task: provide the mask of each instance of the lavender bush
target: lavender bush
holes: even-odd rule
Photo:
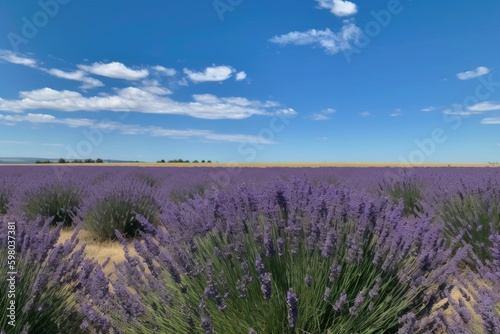
[[[94,235],[96,239],[105,240],[115,240],[115,230],[119,231],[125,236],[130,238],[136,236],[142,228],[135,216],[140,215],[146,217],[151,223],[156,225],[159,221],[160,205],[158,202],[161,198],[158,192],[140,180],[114,179],[104,182],[99,186],[93,188],[92,196],[87,199],[84,204],[81,212],[85,222],[85,229],[89,231]]]
[[[8,184],[5,180],[0,180],[0,214],[4,214],[7,213],[7,209],[9,201],[12,195],[12,186]]]
[[[78,268],[83,260],[83,248],[76,249],[76,235],[64,243],[56,245],[61,225],[54,229],[50,230],[50,221],[44,222],[39,220],[30,222],[17,221],[15,233],[16,244],[14,250],[7,236],[10,230],[5,220],[0,226],[0,262],[3,268],[7,268],[7,260],[14,260],[8,255],[14,255],[16,273],[4,278],[0,281],[0,287],[2,294],[0,301],[0,333],[32,333],[36,334],[69,333],[77,333],[83,317],[78,311],[78,307],[73,298],[73,294],[76,284]],[[15,327],[8,323],[12,320],[10,307],[11,300],[15,300]],[[8,285],[15,280],[15,298],[11,299],[6,292],[10,290]]]
[[[452,238],[459,234],[463,234],[463,241],[468,244],[472,245],[474,253],[481,261],[492,260],[493,256],[491,252],[492,243],[490,240],[490,236],[495,233],[500,233],[500,200],[495,196],[484,194],[459,193],[453,196],[439,205],[440,209],[439,212],[441,217],[446,224],[445,231],[449,238]],[[473,266],[476,261],[469,261]]]
[[[422,192],[422,185],[414,178],[409,178],[407,177],[403,180],[399,180],[395,182],[390,183],[385,181],[384,184],[380,184],[380,193],[389,195],[392,200],[396,203],[401,200],[403,201],[404,209],[404,214],[407,216],[412,215],[417,216],[423,212],[422,200],[424,199]]]
[[[235,193],[214,192],[207,198],[188,201],[165,228],[156,228],[143,220],[144,227],[152,234],[143,234],[144,240],[133,243],[141,259],[132,256],[120,268],[120,278],[132,285],[137,305],[141,306],[141,312],[135,313],[137,320],[123,325],[125,332],[240,333],[252,330],[258,333],[356,333],[396,333],[400,330],[417,333],[444,327],[446,323],[437,316],[441,312],[435,308],[441,294],[450,289],[446,280],[454,270],[463,253],[452,258],[439,231],[430,221],[414,218],[404,218],[403,209],[387,202],[354,195],[345,190],[323,184],[314,189],[311,184],[295,180],[277,189],[239,189]],[[199,223],[205,214],[209,215],[209,224],[201,227]],[[149,270],[140,267],[143,262]]]
[[[45,219],[51,218],[52,225],[61,222],[66,226],[72,226],[74,217],[84,195],[83,189],[80,185],[70,182],[57,182],[53,183],[53,179],[48,182],[43,182],[26,190],[23,195],[22,202],[20,206],[20,211],[25,214],[28,220],[33,220],[40,216]]]

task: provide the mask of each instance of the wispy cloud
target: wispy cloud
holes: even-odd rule
[[[153,85],[148,88],[130,87],[116,90],[116,95],[106,95],[102,94],[85,97],[79,92],[66,90],[60,91],[49,88],[45,88],[37,90],[20,92],[20,99],[14,100],[5,100],[0,97],[0,111],[20,113],[29,110],[40,110],[38,109],[72,112],[77,111],[95,111],[134,112],[158,114],[174,114],[206,119],[242,119],[257,115],[272,115],[275,107],[279,106],[278,102],[270,101],[263,102],[251,100],[241,97],[230,97],[224,98],[209,94],[193,95],[193,102],[178,102],[166,96],[157,94],[162,92],[151,92],[157,89],[163,89]]]
[[[455,116],[469,116],[482,114],[485,112],[479,111],[462,110],[458,109],[453,110],[451,109],[445,109],[444,111],[443,109],[443,114]]]
[[[283,45],[292,44],[301,46],[306,45],[311,45],[314,47],[320,47],[324,49],[327,54],[334,55],[341,51],[348,50],[352,48],[351,42],[356,42],[362,34],[361,29],[351,22],[344,22],[343,26],[339,32],[333,32],[329,29],[321,30],[312,29],[304,32],[300,32],[296,31],[281,35],[272,37],[269,41],[277,44]]]
[[[494,125],[500,124],[500,117],[488,117],[490,118],[485,118],[481,120],[481,124]]]
[[[335,16],[341,17],[353,15],[357,13],[357,5],[352,2],[348,1],[336,0],[316,0],[319,8],[326,9],[330,10],[332,14],[337,15]]]
[[[482,76],[487,74],[490,72],[489,69],[483,66],[480,66],[475,69],[476,70],[461,72],[456,74],[457,78],[461,80],[468,80]]]
[[[114,62],[106,63],[96,62],[91,65],[78,65],[78,68],[89,73],[106,77],[111,78],[129,80],[133,81],[143,79],[149,76],[149,71],[146,69],[135,70],[130,68],[119,62]]]
[[[79,81],[83,83],[80,88],[85,89],[100,87],[105,86],[102,82],[94,78],[88,77],[84,71],[79,70],[72,72],[66,72],[59,69],[44,69],[44,71],[54,76],[65,79],[70,80]]]
[[[10,51],[0,49],[0,59],[7,61],[14,64],[27,66],[47,73],[53,76],[64,79],[69,80],[78,81],[82,82],[82,86],[79,87],[82,89],[87,89],[99,87],[105,86],[102,82],[94,78],[89,77],[87,73],[81,70],[76,70],[71,72],[67,72],[56,68],[49,69],[39,66],[35,59],[29,58],[23,55],[18,53],[14,53]]]
[[[421,109],[422,112],[429,112],[434,111],[439,109],[438,107],[434,106],[431,106]]]
[[[309,117],[313,120],[318,121],[322,121],[329,120],[331,114],[336,113],[336,110],[332,108],[322,109],[319,113],[314,113]]]
[[[360,116],[364,117],[368,117],[372,114],[369,112],[364,111],[366,112],[362,112],[361,111]]]
[[[471,106],[466,109],[461,104],[455,104],[450,108],[443,110],[443,113],[448,115],[463,116],[479,115],[487,112],[492,111],[500,110],[500,104],[490,101],[484,101]]]
[[[153,70],[167,76],[174,76],[178,73],[177,72],[175,69],[171,68],[167,68],[163,66],[158,65],[153,67]]]
[[[73,118],[56,118],[55,116],[47,114],[30,114],[25,115],[4,115],[0,114],[0,123],[4,122],[13,123],[26,122],[38,124],[58,124],[67,126],[72,128],[85,127],[110,131],[116,131],[122,134],[129,135],[147,135],[155,137],[167,137],[180,139],[193,138],[221,142],[250,143],[269,145],[276,143],[272,140],[258,136],[243,134],[227,134],[219,133],[209,130],[202,130],[192,129],[184,130],[170,129],[154,126],[147,126],[131,125],[114,122],[100,122],[91,119]],[[46,144],[49,145],[59,146],[59,144]]]
[[[472,106],[468,108],[468,110],[475,111],[484,112],[489,111],[493,111],[500,110],[500,103],[496,103],[491,101],[484,101],[486,102],[481,102]]]
[[[215,66],[211,67],[207,67],[204,71],[200,72],[196,72],[185,68],[183,70],[190,80],[196,83],[205,82],[212,82],[223,81],[229,79],[235,71],[235,69],[229,66]]]
[[[396,108],[398,109],[395,109],[393,113],[390,114],[391,117],[395,117],[402,116],[403,114],[403,110],[400,108]]]
[[[22,65],[34,68],[38,65],[37,64],[36,60],[29,58],[18,53],[3,49],[0,49],[0,60],[1,60],[15,64]]]

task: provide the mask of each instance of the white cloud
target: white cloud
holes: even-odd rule
[[[434,111],[438,109],[438,107],[433,106],[429,106],[431,107],[427,107],[420,110],[423,112],[429,112]]]
[[[276,114],[284,115],[288,116],[292,116],[297,115],[297,113],[294,109],[290,108],[285,108],[287,109],[281,109],[276,111]]]
[[[362,112],[361,111],[360,116],[364,117],[368,117],[372,114],[369,112],[364,111],[366,112]]]
[[[336,113],[336,110],[332,108],[322,109],[319,113],[314,113],[309,117],[313,120],[320,121],[329,120],[331,114]]]
[[[79,81],[83,83],[80,88],[84,89],[88,89],[105,86],[102,82],[96,79],[87,76],[86,72],[79,70],[72,72],[66,72],[59,69],[42,69],[46,72],[54,76],[65,79],[70,80]]]
[[[236,79],[237,81],[241,81],[245,79],[246,79],[247,75],[246,72],[242,71],[240,73],[239,71],[236,75]]]
[[[390,114],[391,117],[395,117],[402,116],[403,114],[403,110],[400,108],[396,108],[394,112]]]
[[[168,95],[173,93],[171,90],[163,87],[160,84],[157,80],[145,80],[141,83],[143,84],[143,89],[148,92],[155,95]]]
[[[482,119],[481,124],[485,124],[489,125],[496,124],[500,124],[500,117],[489,117],[491,118],[486,118]]]
[[[122,134],[129,135],[147,135],[155,137],[166,137],[182,139],[189,138],[196,138],[213,141],[224,142],[247,143],[251,143],[267,145],[274,144],[275,142],[260,136],[241,134],[227,134],[217,133],[210,130],[200,130],[192,129],[184,130],[170,129],[154,126],[145,126],[131,125],[114,122],[99,122],[95,120],[74,118],[57,118],[51,115],[45,114],[9,115],[4,115],[0,114],[0,122],[12,122],[17,123],[21,122],[38,123],[59,124],[74,128],[79,127],[87,127],[96,129],[100,129],[112,131],[117,131]],[[44,144],[48,146],[60,146],[60,144]]]
[[[190,80],[196,83],[203,82],[210,82],[223,81],[229,79],[236,70],[229,66],[214,66],[212,67],[208,67],[202,72],[194,72],[186,68],[183,69],[184,73],[187,75]]]
[[[137,80],[146,78],[149,74],[149,71],[145,69],[138,70],[134,70],[125,66],[125,65],[119,62],[104,63],[96,62],[91,65],[78,65],[78,68],[82,70],[93,74],[111,78],[129,80]]]
[[[318,121],[322,121],[330,119],[329,118],[329,117],[323,114],[315,113],[311,115],[311,119]]]
[[[454,110],[450,109],[445,109],[447,110],[443,110],[443,114],[455,116],[468,116],[481,114],[484,112],[480,111],[466,111],[458,109]]]
[[[156,65],[158,66],[154,66],[153,69],[154,70],[158,72],[167,76],[174,76],[178,73],[177,72],[175,69],[163,67],[164,66]]]
[[[490,101],[485,101],[472,106],[468,108],[468,110],[473,111],[483,112],[488,111],[493,111],[500,110],[500,103],[494,103]]]
[[[15,64],[22,65],[34,68],[38,65],[37,64],[36,60],[26,57],[14,52],[8,50],[2,49],[0,49],[0,60],[2,60]]]
[[[349,1],[335,0],[316,0],[318,3],[318,7],[323,9],[327,9],[331,11],[331,13],[339,17],[348,16],[353,15],[357,13],[357,7],[354,3]]]
[[[442,112],[447,115],[464,116],[479,115],[489,111],[493,111],[500,110],[500,104],[489,101],[484,101],[486,102],[481,102],[476,104],[469,107],[465,111],[463,106],[459,104],[453,105],[453,109],[447,109]]]
[[[135,112],[159,114],[174,114],[206,119],[242,119],[257,115],[271,115],[275,112],[271,109],[279,106],[279,103],[272,101],[255,101],[240,97],[234,97],[220,98],[210,94],[198,95],[193,95],[193,102],[179,102],[158,93],[168,93],[163,91],[153,93],[156,89],[163,90],[160,86],[152,85],[146,88],[130,87],[116,90],[116,95],[97,95],[86,97],[78,92],[65,90],[60,91],[49,88],[45,88],[37,90],[20,92],[20,99],[14,100],[5,100],[0,97],[0,111],[20,113],[24,111],[41,109],[70,112],[79,111],[96,111]]]
[[[269,40],[270,42],[282,45],[292,44],[297,45],[307,45],[318,46],[324,48],[327,54],[335,54],[341,51],[351,49],[351,41],[357,41],[362,34],[361,29],[351,22],[345,22],[340,31],[336,33],[331,31],[330,29],[320,30],[313,29],[303,32],[292,32],[279,36],[275,36]]]
[[[456,75],[458,79],[463,80],[468,80],[482,76],[487,74],[490,72],[489,69],[483,66],[480,66],[475,69],[475,70],[458,73]]]
[[[330,108],[328,108],[321,111],[321,112],[325,114],[331,114],[336,113],[336,109]]]

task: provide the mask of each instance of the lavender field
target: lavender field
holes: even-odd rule
[[[196,167],[187,168],[15,166],[0,168],[0,252],[1,264],[0,333],[305,333],[500,333],[500,168],[248,168]],[[97,245],[120,247],[123,256],[100,262],[84,249],[89,239]]]

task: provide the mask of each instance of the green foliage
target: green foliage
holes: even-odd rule
[[[209,188],[209,184],[196,184],[195,186],[188,190],[182,190],[178,189],[176,190],[172,190],[169,195],[170,199],[177,204],[185,202],[190,199],[194,199],[198,196],[202,197],[205,193],[205,191]]]
[[[439,214],[445,223],[445,232],[450,240],[454,238],[460,233],[465,232],[462,237],[464,241],[472,246],[475,253],[481,260],[492,260],[492,255],[490,249],[492,244],[489,238],[492,234],[500,232],[500,202],[498,198],[486,198],[478,194],[464,194],[460,193],[437,205]],[[474,266],[473,260],[470,264]]]
[[[163,163],[167,162],[163,159],[158,161],[156,162],[158,163]]]
[[[397,333],[399,315],[411,307],[418,311],[424,306],[416,297],[420,292],[400,283],[396,272],[385,271],[373,263],[376,240],[373,236],[367,239],[364,248],[364,256],[361,261],[346,262],[347,247],[346,242],[336,257],[323,257],[318,249],[308,251],[306,238],[300,240],[297,254],[290,251],[292,241],[286,238],[283,255],[265,256],[263,260],[265,271],[270,272],[272,277],[272,297],[266,301],[263,295],[258,273],[254,265],[257,257],[266,251],[257,245],[252,230],[243,238],[245,249],[244,258],[248,264],[252,281],[247,284],[246,298],[241,298],[238,286],[245,274],[237,256],[226,256],[224,251],[232,249],[236,240],[242,240],[236,236],[212,232],[195,240],[196,250],[192,255],[195,263],[199,263],[198,274],[182,277],[181,283],[177,283],[164,272],[163,280],[171,296],[170,303],[162,302],[154,291],[140,293],[148,312],[142,321],[123,325],[126,333],[151,333],[155,332],[184,334],[205,333],[200,324],[200,296],[206,305],[215,333],[247,333],[251,327],[258,333],[345,333]],[[292,287],[298,297],[298,316],[293,329],[289,328],[287,317],[287,292]],[[226,307],[223,311],[218,309],[215,301],[206,296],[205,290],[210,281],[224,300]],[[329,279],[330,267],[335,259],[342,265],[342,270],[332,283]],[[349,308],[353,306],[356,298],[362,292],[368,295],[356,310],[355,314],[351,314]],[[346,304],[339,310],[334,310],[334,304],[343,292],[347,294]],[[345,224],[345,237],[357,229],[356,223],[352,221]],[[376,285],[377,279],[381,282],[375,296],[368,297],[369,292]],[[309,274],[313,279],[312,284],[308,287],[303,279]],[[409,276],[416,264],[407,259]],[[276,227],[272,235],[275,246],[279,234]],[[400,263],[396,270],[405,270],[405,263]],[[330,295],[324,300],[325,288],[330,289]]]
[[[383,185],[379,183],[380,189],[380,193],[389,195],[392,200],[396,203],[402,200],[404,207],[404,213],[407,217],[411,215],[417,217],[423,212],[423,208],[421,203],[423,199],[422,190],[421,191],[422,186],[415,180],[406,179],[408,180],[397,181],[393,183]]]
[[[51,161],[47,160],[38,160],[34,163],[39,164],[51,164]]]
[[[90,159],[86,159],[85,158],[84,163],[95,163],[95,161],[94,160],[89,158]]]
[[[103,163],[103,160],[101,158],[97,158],[95,162],[98,163]]]
[[[173,160],[169,160],[166,162],[171,163],[188,163],[191,161],[187,160],[179,159],[175,159]]]
[[[75,285],[66,285],[62,286],[56,282],[48,281],[40,287],[41,291],[35,295],[31,294],[38,279],[50,275],[47,263],[29,263],[18,253],[16,257],[15,298],[9,298],[9,283],[7,279],[10,275],[2,275],[0,282],[1,295],[0,300],[0,332],[12,334],[25,333],[47,334],[60,333],[80,333],[79,326],[82,319],[77,312],[77,306],[74,301],[72,291]],[[15,300],[15,326],[8,325],[10,311],[7,309],[10,305],[11,300]],[[0,263],[6,264],[8,259],[8,250],[0,245]]]
[[[60,158],[58,161],[58,163],[66,163],[66,160],[64,158]]]
[[[76,159],[71,162],[73,163],[83,163],[83,161],[79,159]]]
[[[73,226],[73,219],[80,204],[83,196],[82,190],[76,185],[59,183],[49,183],[26,191],[21,211],[26,215],[29,220],[34,220],[39,216],[46,219],[52,217],[52,224],[62,222],[64,226]]]
[[[12,190],[5,182],[1,182],[3,183],[0,183],[0,214],[4,214],[7,212],[7,208],[10,198],[12,194]]]
[[[143,196],[140,194],[132,194],[128,195],[121,193],[115,193],[102,198],[96,201],[88,211],[85,218],[85,229],[91,232],[96,239],[101,240],[116,240],[115,230],[117,230],[124,236],[128,238],[136,237],[143,228],[136,216],[139,215],[144,216],[152,225],[157,225],[159,221],[159,208],[153,197],[149,196]]]

